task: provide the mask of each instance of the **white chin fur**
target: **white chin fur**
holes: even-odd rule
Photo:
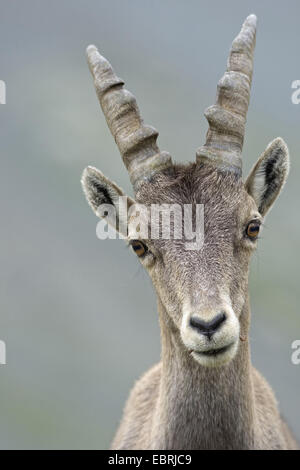
[[[238,347],[238,341],[236,340],[227,350],[221,353],[214,355],[209,355],[201,354],[201,351],[198,352],[194,351],[190,354],[197,362],[203,366],[208,367],[216,367],[224,365],[230,362],[234,357],[237,351]]]

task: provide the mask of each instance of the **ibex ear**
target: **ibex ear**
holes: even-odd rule
[[[106,219],[109,224],[110,220],[106,218],[108,214],[107,213],[106,208],[113,207],[116,218],[115,223],[110,225],[117,225],[113,228],[120,229],[120,222],[123,215],[122,211],[127,210],[135,202],[132,198],[128,197],[118,185],[105,177],[101,171],[93,167],[89,166],[83,172],[81,181],[84,192],[88,202],[92,209],[98,217]],[[121,198],[123,198],[122,203],[122,207],[120,206]],[[125,210],[124,208],[124,204],[126,204]]]
[[[289,154],[288,149],[282,138],[277,138],[271,142],[252,169],[246,181],[245,185],[246,189],[256,202],[259,212],[264,216],[271,207],[279,194],[285,183],[289,172]]]

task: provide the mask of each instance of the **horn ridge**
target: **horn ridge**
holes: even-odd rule
[[[205,114],[209,125],[204,146],[200,147],[196,154],[198,163],[204,160],[209,160],[218,166],[225,167],[233,167],[234,170],[241,173],[242,165],[242,159],[241,157],[245,133],[246,117],[249,105],[253,68],[253,57],[255,45],[257,20],[255,15],[250,15],[245,21],[238,36],[233,40],[227,63],[227,69],[223,76],[218,82],[216,104],[206,109]]]
[[[109,128],[117,144],[125,165],[129,173],[130,179],[136,190],[140,183],[150,178],[157,172],[172,165],[171,156],[166,152],[161,152],[156,142],[158,136],[158,132],[154,127],[144,124],[134,95],[124,88],[124,81],[117,76],[109,62],[104,57],[99,54],[98,49],[92,45],[87,48],[87,58],[90,70],[93,76],[96,91],[101,107],[106,119]]]

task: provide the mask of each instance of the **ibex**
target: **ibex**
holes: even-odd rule
[[[87,58],[102,109],[128,171],[135,195],[135,200],[128,198],[129,206],[136,201],[148,207],[154,204],[204,204],[204,242],[200,250],[185,250],[185,239],[127,239],[151,277],[157,293],[162,349],[161,362],[149,370],[136,384],[130,394],[121,424],[112,443],[112,449],[297,449],[297,443],[280,415],[272,389],[251,363],[249,340],[250,312],[248,290],[248,275],[250,258],[255,249],[264,218],[280,192],[288,175],[289,159],[287,146],[280,137],[272,141],[257,161],[245,182],[242,179],[242,151],[252,76],[256,28],[256,16],[250,14],[232,45],[225,73],[218,84],[216,103],[205,111],[209,126],[205,144],[196,152],[196,162],[185,165],[174,164],[167,152],[160,151],[156,142],[159,133],[152,127],[144,124],[133,95],[123,88],[124,82],[116,76],[109,62],[101,56],[95,46],[88,46]],[[120,219],[118,198],[124,195],[121,189],[94,167],[84,169],[82,184],[87,199],[94,212],[102,203],[113,204]]]

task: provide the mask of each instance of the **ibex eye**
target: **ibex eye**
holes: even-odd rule
[[[140,241],[136,240],[133,240],[131,243],[131,245],[136,254],[140,257],[144,256],[148,249],[146,245]]]
[[[253,221],[249,223],[246,230],[246,233],[249,238],[253,240],[256,239],[259,233],[260,229],[260,222],[256,221]]]

